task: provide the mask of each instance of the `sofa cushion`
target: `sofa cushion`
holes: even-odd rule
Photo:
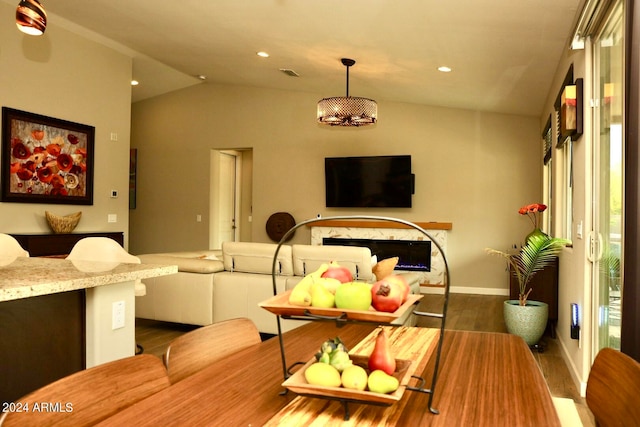
[[[188,251],[186,252],[163,253],[138,255],[142,263],[151,264],[177,265],[180,272],[188,272],[205,274],[219,272],[224,270],[223,262],[218,259],[219,251]]]
[[[222,247],[222,252],[224,267],[225,271],[265,274],[272,274],[274,256],[278,245],[269,243],[235,242],[223,242]],[[277,275],[289,276],[293,275],[291,247],[287,245],[282,245],[278,252],[276,270]]]
[[[366,281],[375,281],[375,276],[373,275],[371,263],[371,252],[369,248],[352,246],[337,246],[329,245],[325,246],[307,245],[293,245],[292,250],[294,275],[299,276],[304,276],[318,269],[321,264],[334,261],[350,270],[355,280]]]

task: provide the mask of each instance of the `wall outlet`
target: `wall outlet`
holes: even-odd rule
[[[118,191],[116,190],[111,190],[110,193],[110,197],[113,198],[117,198],[118,196]]]
[[[125,327],[125,301],[118,301],[113,303],[112,308],[112,330],[120,329]]]
[[[108,214],[108,220],[107,218],[108,223],[116,223],[117,221],[117,214]]]

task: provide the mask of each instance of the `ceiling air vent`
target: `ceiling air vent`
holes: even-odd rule
[[[287,75],[291,77],[299,77],[299,74],[295,72],[295,71],[291,69],[282,68],[278,70],[280,71]]]

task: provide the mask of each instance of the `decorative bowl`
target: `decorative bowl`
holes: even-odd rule
[[[64,234],[71,233],[75,229],[79,222],[82,214],[82,211],[64,216],[56,215],[48,211],[45,211],[45,215],[51,229],[57,234]]]

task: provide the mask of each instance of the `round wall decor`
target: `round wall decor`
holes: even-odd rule
[[[292,228],[296,225],[295,220],[292,215],[286,212],[278,212],[271,215],[267,221],[266,226],[266,231],[269,237],[274,241],[279,242],[286,233]],[[295,232],[288,237],[287,241],[291,239],[295,233]]]

